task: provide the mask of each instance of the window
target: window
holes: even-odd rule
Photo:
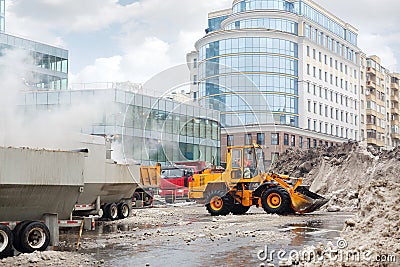
[[[307,64],[307,74],[310,75],[310,64]]]
[[[245,134],[245,145],[251,145],[252,143],[252,134],[251,133],[249,134]]]
[[[316,59],[316,51],[317,50],[313,49],[313,59]]]
[[[291,146],[294,147],[295,147],[296,142],[295,139],[296,139],[294,134],[293,136],[292,134],[291,139]]]
[[[308,111],[311,112],[311,102],[312,101],[308,100]]]
[[[257,144],[260,145],[265,145],[265,134],[263,133],[257,133]]]
[[[311,83],[307,82],[307,92],[310,93],[310,84]]]
[[[307,56],[310,56],[310,48],[311,47],[307,46]]]
[[[289,135],[288,134],[284,134],[284,145],[288,146],[289,144]]]
[[[234,136],[232,135],[227,135],[227,146],[233,146],[234,144]]]
[[[271,136],[271,145],[279,145],[279,133],[272,133]]]
[[[316,77],[316,67],[313,67],[313,77]]]
[[[299,147],[302,148],[303,148],[303,138],[301,135],[299,138]]]
[[[307,148],[310,149],[311,147],[311,139],[309,138],[307,138]]]
[[[313,146],[314,148],[317,147],[317,140],[315,139],[313,139]]]
[[[193,78],[193,84],[196,85],[197,85],[198,80],[198,76],[196,75],[194,75]]]
[[[322,62],[322,54],[323,53],[319,52],[319,62]]]
[[[193,61],[193,68],[197,68],[198,62],[197,58],[194,58]]]

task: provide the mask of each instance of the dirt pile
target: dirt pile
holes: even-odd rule
[[[347,226],[342,235],[343,238],[348,241],[348,249],[355,250],[371,253],[370,261],[376,262],[390,262],[394,259],[400,260],[400,194],[400,184],[395,182],[384,180],[380,180],[372,182],[360,190],[359,195],[360,201],[359,210],[357,215],[358,221]]]
[[[349,218],[345,223],[345,228],[341,235],[341,238],[334,244],[330,241],[326,245],[320,244],[307,246],[295,256],[290,259],[291,266],[353,266],[357,267],[378,266],[384,266],[397,267],[400,260],[400,190],[399,183],[385,180],[377,180],[370,183],[361,189],[358,196],[360,203],[358,212],[355,220]]]
[[[371,147],[364,147],[356,143],[346,143],[333,147],[318,147],[306,151],[290,150],[280,156],[276,162],[271,166],[271,170],[281,173],[286,172],[294,177],[303,177],[303,183],[310,186],[310,190],[330,198],[330,200],[324,208],[330,211],[355,211],[359,202],[359,190],[372,181],[381,179],[395,182],[399,182],[400,164],[400,148],[390,151],[380,152]]]
[[[11,257],[0,260],[0,266],[6,267],[25,266],[45,267],[50,266],[58,266],[62,267],[67,266],[104,266],[103,262],[95,260],[92,256],[88,255],[84,255],[79,253],[50,251],[40,252],[36,251],[36,252],[29,254],[21,254],[15,257]]]

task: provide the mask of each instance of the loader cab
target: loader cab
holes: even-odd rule
[[[227,169],[230,168],[231,177],[229,177],[233,180],[244,179],[249,179],[254,177],[259,174],[264,172],[264,160],[262,147],[258,145],[253,145],[249,146],[244,146],[228,147],[227,160]]]

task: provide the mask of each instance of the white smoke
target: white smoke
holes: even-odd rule
[[[76,140],[71,140],[72,133],[81,132],[82,129],[102,120],[106,105],[105,103],[106,99],[97,99],[79,104],[70,105],[62,108],[59,106],[37,111],[34,105],[27,107],[21,106],[21,99],[24,95],[22,91],[32,90],[26,82],[31,78],[32,70],[39,67],[33,65],[34,61],[29,55],[27,51],[19,50],[5,50],[0,58],[0,146],[28,147],[37,148],[58,149],[64,147],[70,147],[74,144],[76,144]]]

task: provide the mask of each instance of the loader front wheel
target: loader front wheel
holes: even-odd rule
[[[261,197],[262,202],[262,206],[265,211],[266,212],[270,214],[280,214],[280,215],[292,213],[290,194],[283,188],[278,187],[274,187],[268,189],[263,192]]]
[[[229,200],[229,197],[225,195],[225,192],[217,190],[213,191],[212,191],[207,195],[206,200],[206,208],[209,213],[213,216],[224,216],[230,213],[231,211],[231,204]]]

